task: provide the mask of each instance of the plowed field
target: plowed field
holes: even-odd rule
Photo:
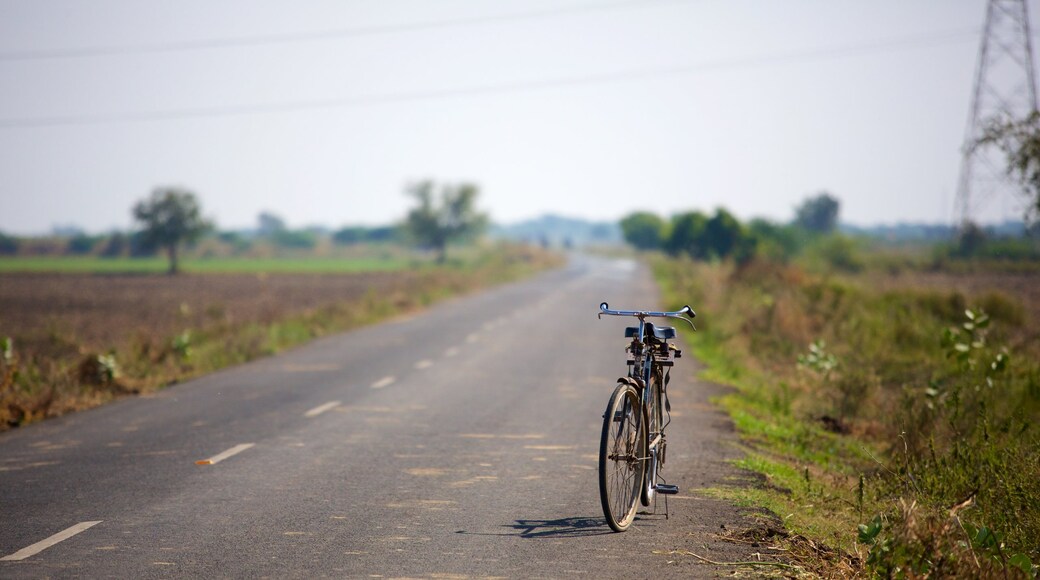
[[[121,349],[132,339],[146,337],[171,337],[189,328],[197,329],[212,324],[253,322],[264,323],[338,302],[355,302],[370,293],[383,298],[397,296],[405,300],[407,290],[414,286],[417,276],[408,272],[303,275],[293,274],[264,275],[242,274],[158,276],[150,275],[0,274],[0,336],[14,337],[17,349],[39,353],[61,344],[75,344],[99,352],[114,348]]]

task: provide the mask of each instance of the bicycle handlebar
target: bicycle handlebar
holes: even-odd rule
[[[636,317],[642,320],[647,317],[668,318],[673,318],[685,321],[695,329],[693,322],[688,318],[684,317],[683,314],[688,314],[691,318],[695,318],[696,314],[688,304],[681,309],[673,312],[655,311],[611,310],[607,302],[600,303],[600,311],[596,317],[601,318],[603,314],[614,316],[631,316]]]

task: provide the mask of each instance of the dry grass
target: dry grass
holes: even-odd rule
[[[1018,573],[1024,557],[1040,563],[1040,436],[1034,428],[1040,416],[1040,275],[964,271],[959,273],[865,271],[857,274],[811,274],[796,266],[757,262],[739,269],[727,264],[658,263],[657,273],[675,305],[691,300],[698,307],[701,332],[690,340],[698,354],[709,363],[708,377],[739,386],[739,393],[722,399],[753,451],[740,466],[765,475],[769,485],[755,490],[722,489],[714,492],[774,511],[798,534],[847,556],[813,564],[835,575],[847,575],[837,568],[855,564],[855,574],[969,576]],[[987,313],[991,323],[984,329],[966,330],[965,309]],[[859,524],[869,524],[879,516],[873,535],[863,536]],[[955,341],[943,343],[944,332],[956,328]],[[809,357],[809,345],[815,341],[822,356]],[[822,363],[833,354],[834,368]],[[1000,369],[998,356],[1010,357]],[[964,503],[954,518],[951,508]]]

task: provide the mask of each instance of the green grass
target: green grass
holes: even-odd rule
[[[373,272],[402,270],[412,265],[413,261],[401,258],[199,258],[183,260],[180,265],[183,272],[190,273],[289,273],[309,274]],[[0,261],[0,272],[58,273],[137,274],[164,273],[168,267],[167,261],[163,258],[33,257],[2,257]]]

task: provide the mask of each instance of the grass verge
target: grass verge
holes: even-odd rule
[[[721,487],[706,492],[774,512],[785,524],[798,562],[822,575],[1036,577],[1040,554],[1040,436],[1035,427],[1040,411],[1040,342],[1029,320],[1030,310],[1009,294],[990,291],[964,294],[951,289],[918,288],[913,274],[902,273],[898,283],[877,284],[882,274],[869,270],[853,275],[814,274],[796,266],[757,262],[738,269],[726,264],[654,259],[653,267],[670,307],[689,302],[699,307],[701,332],[689,339],[695,354],[709,366],[703,378],[737,387],[719,401],[737,425],[748,453],[737,465],[760,477],[760,485]]]

